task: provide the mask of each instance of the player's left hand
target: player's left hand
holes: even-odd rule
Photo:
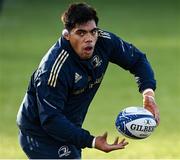
[[[155,101],[154,95],[151,94],[151,93],[147,93],[143,95],[143,104],[144,108],[145,108],[151,112],[154,116],[157,123],[158,126],[160,122],[160,116],[158,107]]]
[[[124,149],[127,144],[128,146],[128,142],[125,141],[125,139],[122,139],[119,143],[119,138],[117,137],[114,142],[113,144],[108,144],[107,141],[107,132],[106,132],[101,136],[97,136],[95,142],[95,148],[102,151],[107,153],[115,150]]]

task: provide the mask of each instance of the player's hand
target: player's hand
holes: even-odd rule
[[[96,137],[95,144],[95,148],[99,150],[103,151],[107,153],[115,150],[124,149],[125,147],[125,146],[129,143],[124,140],[126,139],[124,139],[119,142],[118,137],[116,138],[113,144],[108,144],[107,141],[107,132],[105,132],[104,135]]]
[[[160,122],[160,116],[158,107],[155,101],[154,94],[153,94],[149,92],[149,94],[147,91],[147,93],[143,95],[143,104],[144,108],[145,108],[151,112],[154,116],[157,123],[158,126]]]

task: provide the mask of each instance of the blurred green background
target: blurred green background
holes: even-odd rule
[[[180,41],[180,0],[174,0],[101,0],[87,0],[87,2],[97,9],[100,20],[99,27],[115,33],[125,40],[134,44],[141,50],[146,53],[155,71],[157,83],[156,100],[160,108],[161,120],[161,124],[149,138],[142,140],[128,140],[130,144],[125,150],[116,151],[107,154],[93,149],[85,149],[83,152],[83,158],[98,158],[111,159],[119,158],[127,159],[132,158],[137,159],[176,158],[180,158],[180,117]],[[64,0],[4,0],[0,13],[0,158],[14,158],[18,159],[26,157],[19,146],[17,137],[18,133],[15,120],[18,109],[27,88],[30,77],[32,73],[38,65],[42,57],[61,34],[63,27],[60,21],[60,15],[68,6],[68,4],[76,1]],[[100,88],[91,105],[84,124],[84,128],[89,130],[93,135],[100,135],[108,130],[108,140],[111,144],[116,136],[123,137],[115,129],[114,122],[117,115],[124,107],[135,105],[139,106],[142,105],[142,96],[138,92],[137,86],[132,75],[115,65],[110,65]]]

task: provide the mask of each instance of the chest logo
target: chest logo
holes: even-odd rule
[[[99,67],[101,65],[102,61],[99,57],[100,56],[96,55],[92,58],[91,64],[93,65],[93,68]]]
[[[75,82],[76,84],[79,80],[83,79],[81,78],[83,77],[76,72],[75,75]]]
[[[71,154],[71,152],[68,147],[69,146],[61,146],[63,147],[59,148],[58,153],[60,158],[63,157],[65,157]]]

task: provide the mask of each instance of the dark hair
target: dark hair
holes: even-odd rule
[[[76,24],[80,25],[81,24],[88,22],[90,20],[94,20],[97,26],[98,24],[98,19],[97,15],[96,10],[87,4],[85,3],[73,3],[75,4],[71,4],[68,9],[64,12],[61,18],[61,19],[63,23],[65,28],[70,31],[71,30],[75,27]]]

